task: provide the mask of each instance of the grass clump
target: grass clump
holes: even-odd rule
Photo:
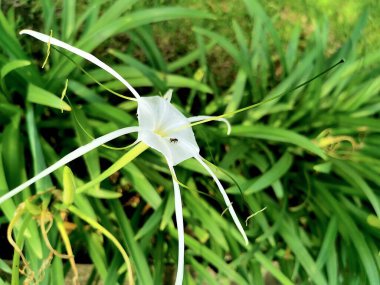
[[[366,30],[366,20],[372,25],[373,12],[359,14],[349,34],[342,35],[329,30],[327,20],[317,20],[310,25],[281,25],[278,8],[247,0],[239,2],[244,12],[229,16],[227,28],[214,19],[222,14],[212,1],[208,7],[179,8],[157,1],[140,4],[135,1],[97,2],[89,5],[69,0],[58,4],[39,0],[32,6],[30,18],[22,18],[25,6],[16,7],[6,6],[0,13],[0,68],[1,72],[0,107],[0,195],[6,193],[74,149],[112,130],[136,124],[136,104],[114,96],[94,81],[127,96],[125,88],[102,70],[73,57],[92,77],[86,75],[62,54],[52,50],[45,69],[40,69],[45,53],[40,44],[18,37],[18,30],[31,26],[81,48],[99,55],[144,95],[163,94],[170,88],[175,88],[174,102],[183,113],[221,115],[276,96],[313,77],[344,57],[345,64],[299,89],[229,119],[232,125],[231,136],[226,136],[222,125],[194,126],[203,155],[219,167],[213,168],[227,190],[239,217],[255,216],[248,220],[247,234],[251,244],[246,248],[229,215],[220,215],[226,207],[209,178],[198,174],[207,174],[195,161],[187,160],[177,167],[178,180],[182,183],[183,211],[185,226],[185,284],[197,283],[218,284],[222,283],[265,284],[268,274],[282,284],[377,284],[380,277],[379,254],[379,232],[380,202],[378,190],[380,158],[379,131],[379,69],[380,53],[375,49],[363,49],[363,32],[376,43],[375,37]],[[70,240],[74,257],[93,266],[87,285],[101,280],[106,284],[123,284],[128,277],[123,256],[114,244],[88,225],[88,221],[96,223],[117,238],[131,259],[136,284],[171,284],[177,257],[177,234],[172,217],[174,212],[172,182],[163,158],[148,150],[101,183],[95,179],[125,154],[125,150],[99,148],[70,164],[78,189],[95,180],[90,191],[75,195],[73,208],[81,210],[87,221],[69,210],[63,228],[59,219],[44,234],[30,211],[13,227],[15,241],[20,250],[5,246],[0,256],[3,261],[13,259],[12,267],[0,261],[1,279],[9,283],[11,275],[16,276],[21,251],[34,272],[44,268],[41,284],[63,284],[70,267],[70,260],[53,257],[47,267],[44,261],[51,251],[46,245],[46,235],[53,249],[62,250]],[[1,240],[6,236],[6,229],[20,205],[35,195],[41,195],[41,206],[52,213],[55,199],[44,192],[53,187],[64,188],[63,169],[59,169],[26,191],[1,205]],[[70,99],[71,111],[61,112],[61,95],[68,77],[66,96]],[[153,23],[162,22],[177,35],[164,37],[162,27]],[[130,144],[133,140],[121,138],[112,145],[118,147]],[[57,238],[64,228],[68,239]],[[225,61],[223,65],[213,65],[213,59]]]

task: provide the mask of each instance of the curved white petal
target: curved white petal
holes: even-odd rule
[[[248,245],[248,239],[240,222],[232,206],[232,204],[229,199],[222,185],[219,180],[209,167],[203,160],[201,156],[195,156],[194,158],[203,166],[212,177],[216,183],[220,191],[227,206],[235,224],[242,235],[245,241],[246,245]]]
[[[174,165],[175,165],[173,156],[172,152],[170,148],[170,141],[166,141],[163,139],[158,135],[148,130],[140,130],[138,136],[138,140],[143,142],[148,145],[152,148],[160,152],[167,160],[169,164]]]
[[[95,139],[89,143],[85,145],[78,148],[65,156],[52,165],[41,172],[29,180],[0,197],[0,204],[17,194],[31,185],[40,179],[48,175],[54,171],[75,159],[96,148],[116,138],[130,133],[139,131],[139,127],[128,127],[117,130]]]
[[[216,118],[213,120],[224,122],[227,126],[227,135],[230,135],[231,131],[231,126],[229,122],[224,118],[217,118],[213,116],[196,116],[188,118],[188,121],[191,123],[204,120]]]
[[[44,34],[31,30],[24,30],[20,31],[20,35],[26,34],[31,36],[46,43],[50,43],[51,44],[65,49],[84,58],[98,66],[106,71],[112,75],[126,86],[136,98],[140,98],[140,96],[137,92],[122,76],[109,66],[91,54],[70,45],[59,40]]]
[[[184,240],[184,227],[183,222],[182,205],[179,185],[177,181],[178,181],[173,166],[168,163],[169,168],[171,173],[174,187],[175,209],[176,220],[178,235],[178,258],[177,271],[175,285],[182,285],[183,278],[184,272],[184,247],[185,249]]]

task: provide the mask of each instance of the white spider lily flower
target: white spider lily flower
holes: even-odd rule
[[[191,123],[213,118],[209,116],[199,116],[187,118],[177,109],[170,102],[173,90],[169,90],[164,97],[155,96],[147,97],[141,97],[133,87],[126,81],[113,69],[92,55],[70,45],[49,36],[30,30],[23,30],[19,34],[28,34],[46,43],[58,46],[70,51],[92,62],[112,75],[123,83],[132,93],[136,97],[138,105],[137,110],[139,126],[135,127],[124,128],[110,133],[96,139],[86,145],[80,147],[64,157],[57,162],[26,182],[1,197],[0,198],[0,204],[23,190],[40,179],[48,175],[57,169],[97,147],[105,143],[122,135],[128,134],[132,132],[138,132],[138,137],[137,141],[142,142],[164,155],[171,173],[174,187],[175,207],[175,213],[178,235],[178,243],[179,249],[176,281],[175,285],[182,285],[184,269],[184,231],[180,190],[174,167],[176,165],[190,158],[195,158],[207,171],[215,181],[219,190],[238,229],[248,245],[248,240],[242,226],[222,185],[217,177],[199,154],[199,149],[193,131],[191,127]],[[226,119],[215,118],[227,124],[229,134],[231,126]]]
[[[145,143],[163,154],[170,165],[174,166],[189,158],[193,157],[195,152],[199,154],[199,148],[196,142],[195,137],[188,120],[182,113],[171,104],[169,100],[158,96],[151,97],[140,97],[138,100],[138,107],[137,111],[139,126],[138,140],[145,142]]]

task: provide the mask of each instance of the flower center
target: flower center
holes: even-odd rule
[[[153,131],[153,133],[163,138],[166,138],[168,136],[167,132],[164,132],[166,131],[159,129],[157,129]]]

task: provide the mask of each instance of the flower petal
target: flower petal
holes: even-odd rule
[[[212,119],[216,121],[219,121],[224,122],[227,126],[227,135],[230,135],[231,131],[231,126],[229,122],[224,118],[219,118],[212,116],[196,116],[188,118],[188,121],[191,123],[200,121],[205,120]],[[207,120],[206,122],[208,122]],[[216,119],[213,119],[214,118]]]
[[[175,285],[182,285],[183,278],[184,272],[184,247],[185,249],[184,240],[184,228],[183,221],[182,206],[181,199],[180,190],[177,178],[173,167],[168,161],[168,164],[172,177],[174,187],[175,209],[176,220],[178,235],[178,258],[177,271]]]
[[[106,71],[112,75],[126,86],[137,99],[141,96],[137,92],[122,76],[109,66],[91,54],[70,45],[59,40],[44,34],[31,30],[23,30],[19,32],[21,35],[25,34],[29,35],[46,43],[50,43],[51,44],[65,49],[84,58],[98,66]]]
[[[172,97],[173,89],[169,89],[164,95],[163,98],[169,102],[170,102]]]
[[[216,183],[220,191],[227,206],[235,224],[242,235],[245,241],[246,245],[248,245],[248,239],[240,222],[232,206],[232,204],[229,199],[222,185],[219,180],[213,172],[209,167],[203,160],[204,159],[200,156],[195,156],[194,158],[203,166],[212,177]]]
[[[156,96],[150,96],[148,97],[140,97],[138,100],[138,108],[137,112],[139,117],[139,123],[140,127],[149,129],[154,130],[158,130],[163,133],[168,132],[172,130],[175,131],[172,127],[187,125],[187,128],[182,129],[191,129],[189,125],[186,117],[176,108],[168,101],[162,97]]]
[[[89,143],[85,145],[78,148],[65,156],[52,165],[41,172],[34,177],[0,197],[0,204],[9,199],[20,192],[28,187],[40,179],[48,175],[54,171],[75,159],[96,148],[116,138],[130,133],[139,131],[139,127],[128,127],[117,130],[95,139]]]
[[[140,130],[138,136],[138,140],[143,142],[148,145],[152,148],[160,152],[160,153],[164,155],[170,164],[174,165],[173,155],[168,142],[163,139],[158,135],[149,131],[144,130]]]
[[[194,134],[188,122],[186,117],[167,100],[162,97],[156,96],[150,97],[140,97],[138,100],[138,109],[137,111],[140,129],[138,139],[160,152],[166,157],[168,157],[172,165],[175,165],[185,160],[190,158],[199,153],[199,148],[196,142]],[[176,126],[178,124],[187,126],[180,129],[173,129],[172,126]]]

